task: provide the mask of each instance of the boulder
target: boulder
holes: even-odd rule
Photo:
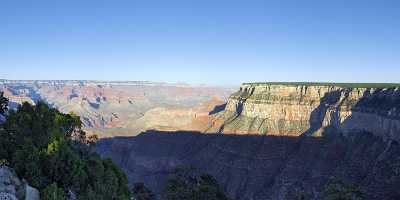
[[[0,166],[0,200],[40,200],[40,196],[38,190],[30,186],[25,182],[27,181],[21,181],[16,174],[14,170],[6,166]]]

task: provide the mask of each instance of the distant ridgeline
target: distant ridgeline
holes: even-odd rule
[[[89,80],[14,80],[0,79],[0,84],[24,84],[33,85],[35,84],[60,85],[109,85],[149,85],[147,86],[154,85],[172,85],[164,82],[140,81],[109,81]],[[178,85],[184,85],[182,84],[175,84]]]
[[[107,137],[127,135],[129,136],[136,135],[148,129],[160,127],[166,127],[166,129],[173,130],[181,129],[185,127],[191,127],[198,128],[192,122],[196,116],[207,115],[208,111],[208,106],[213,107],[214,104],[223,103],[234,90],[228,88],[208,86],[201,85],[193,86],[182,83],[170,83],[143,81],[101,81],[79,80],[0,80],[0,91],[3,91],[6,97],[10,99],[10,108],[15,108],[24,102],[28,102],[32,104],[40,100],[47,102],[52,107],[57,108],[64,113],[68,113],[72,112],[80,116],[84,125],[84,130],[90,134],[96,134],[100,137]]]
[[[307,135],[320,136],[327,130],[345,134],[364,132],[371,132],[384,138],[400,141],[400,84],[392,83],[336,83],[290,82],[267,82],[263,83],[244,83],[237,92],[233,93],[228,100],[225,110],[215,115],[215,122],[209,130],[224,133],[281,135],[294,136]]]

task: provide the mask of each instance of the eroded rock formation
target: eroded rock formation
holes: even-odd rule
[[[342,84],[276,84],[263,84],[243,84],[239,91],[231,95],[227,103],[218,106],[209,113],[206,132],[215,134],[207,134],[184,132],[162,132],[148,131],[136,137],[107,139],[99,142],[97,149],[102,155],[111,157],[127,174],[131,182],[143,182],[158,194],[161,193],[166,175],[177,166],[193,166],[216,177],[225,187],[229,194],[242,200],[285,200],[298,199],[302,194],[313,200],[321,199],[325,189],[335,178],[359,186],[367,199],[400,199],[399,189],[400,185],[400,109],[400,90],[396,87],[370,87],[365,87]]]
[[[43,100],[65,113],[73,112],[81,117],[83,122],[85,131],[89,134],[96,134],[100,137],[108,137],[125,135],[130,136],[136,135],[148,129],[175,130],[197,130],[202,131],[207,123],[208,112],[214,106],[225,101],[232,91],[230,88],[207,86],[192,86],[184,84],[174,84],[150,82],[127,81],[123,82],[77,81],[20,81],[0,80],[0,91],[4,91],[6,97],[10,98],[10,107],[14,108],[19,104],[23,102],[34,103],[39,100]]]
[[[216,121],[220,120],[212,130],[219,130],[224,133],[249,134],[261,134],[287,136],[314,135],[320,135],[323,129],[328,127],[333,128],[346,134],[357,131],[363,131],[370,132],[388,139],[400,140],[400,89],[395,87],[389,88],[359,88],[330,85],[326,85],[272,84],[264,83],[266,84],[243,84],[238,92],[234,93],[228,100],[225,110],[215,116]]]

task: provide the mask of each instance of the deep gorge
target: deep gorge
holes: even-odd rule
[[[247,200],[266,199],[295,199],[302,195],[310,199],[321,199],[325,186],[337,179],[359,186],[365,195],[365,199],[400,199],[398,189],[400,182],[400,155],[399,140],[400,118],[399,114],[400,100],[400,92],[397,87],[383,87],[369,88],[328,85],[268,84],[243,84],[238,92],[232,94],[224,108],[210,113],[210,123],[205,132],[180,131],[176,132],[148,131],[136,137],[126,137],[106,139],[99,142],[98,151],[105,156],[110,156],[127,174],[131,182],[143,182],[157,193],[161,192],[166,175],[177,166],[193,166],[216,177],[225,187],[228,193],[234,197]]]

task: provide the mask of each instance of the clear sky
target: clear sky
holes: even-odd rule
[[[262,0],[180,0],[145,0],[141,1],[97,0],[0,0],[0,78],[9,79],[85,79],[108,80],[140,80],[235,85],[241,82],[264,81],[324,81],[347,82],[400,82],[400,0],[278,0],[274,1]]]

